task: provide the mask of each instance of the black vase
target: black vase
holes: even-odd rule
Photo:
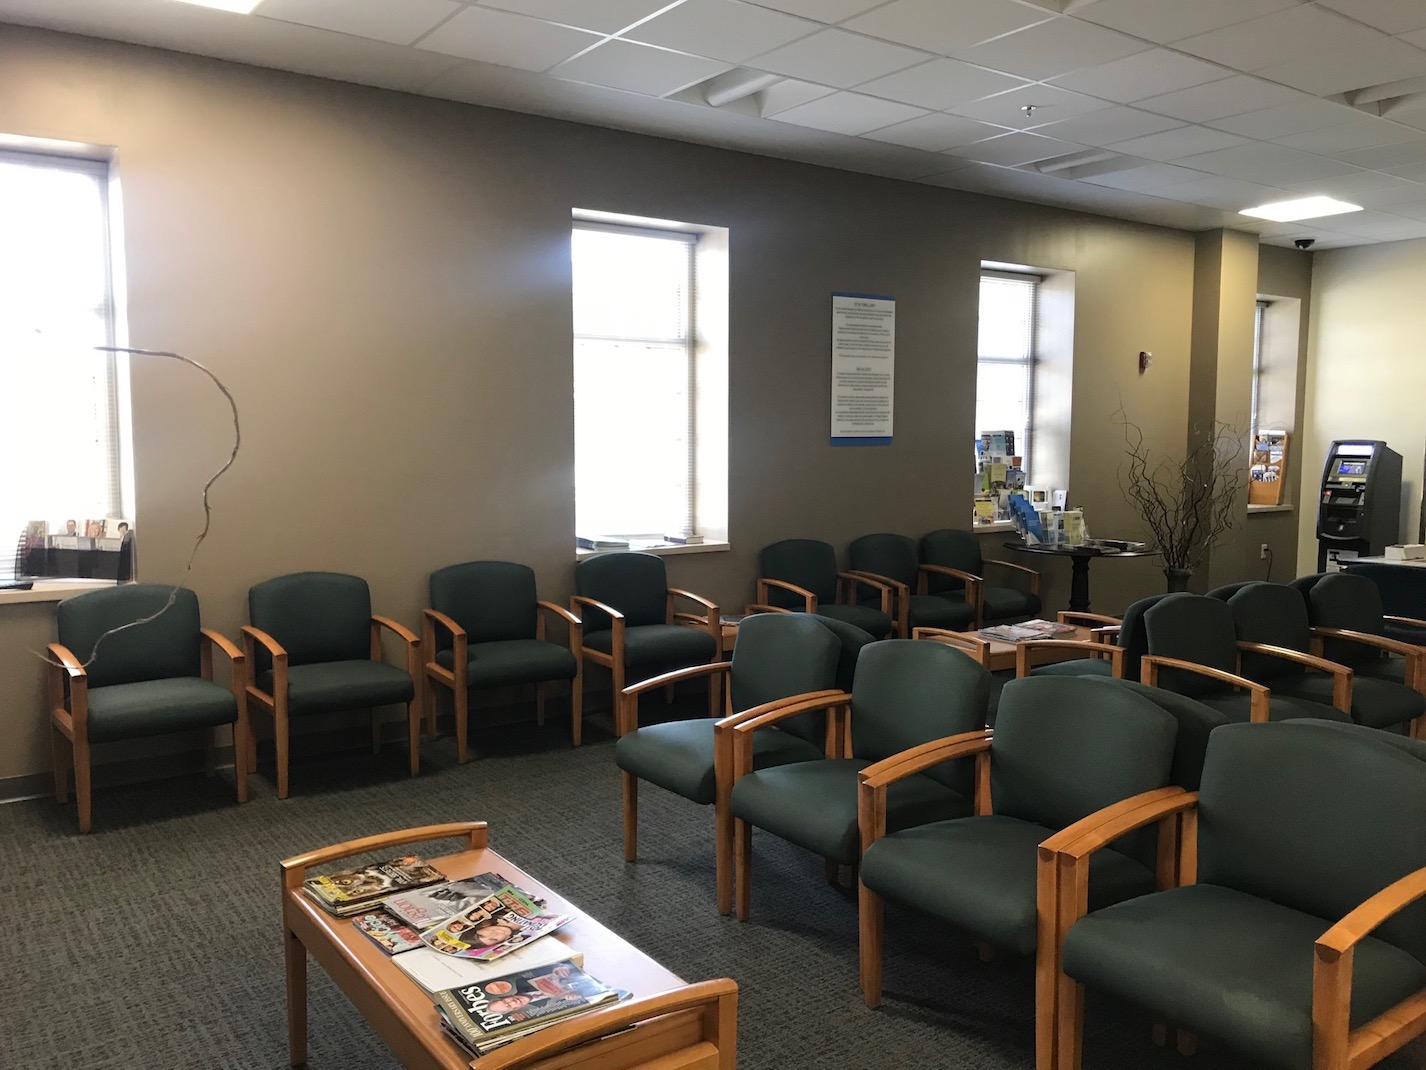
[[[1169,593],[1189,591],[1189,582],[1193,574],[1193,569],[1166,567],[1162,570],[1166,578],[1166,589]]]

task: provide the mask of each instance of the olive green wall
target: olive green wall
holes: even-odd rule
[[[726,227],[730,233],[730,551],[669,558],[670,579],[736,608],[751,597],[758,547],[788,535],[823,538],[841,547],[858,534],[966,525],[970,514],[978,262],[985,258],[1075,272],[1071,503],[1085,508],[1092,535],[1142,536],[1116,486],[1122,439],[1109,420],[1121,404],[1159,449],[1180,449],[1185,435],[1195,241],[1181,232],[141,48],[8,27],[0,37],[0,132],[115,146],[122,183],[131,344],[173,349],[205,362],[233,389],[243,414],[243,448],[234,470],[214,489],[214,527],[190,576],[183,569],[202,518],[198,490],[227,454],[230,430],[223,402],[200,375],[166,362],[133,367],[137,509],[143,578],[194,586],[209,624],[233,635],[245,618],[245,590],[267,576],[304,569],[351,571],[369,578],[378,610],[415,625],[432,568],[479,557],[523,560],[538,570],[543,595],[562,600],[572,586],[572,456],[568,234],[571,208],[599,209]],[[829,295],[837,290],[886,293],[898,298],[895,441],[889,448],[829,447]],[[50,613],[0,605],[0,779],[48,769],[38,661],[28,654],[50,640]],[[1155,563],[1146,560],[1095,565],[1094,606],[1111,612],[1163,585]],[[1069,587],[1065,562],[1047,565],[1047,611],[1063,607]],[[1138,375],[1138,351],[1154,352],[1153,368]]]

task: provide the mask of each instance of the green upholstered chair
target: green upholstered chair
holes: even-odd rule
[[[1266,685],[1247,678],[1240,672],[1240,656],[1245,650],[1266,655],[1272,653],[1268,647],[1239,643],[1232,608],[1223,600],[1205,595],[1178,593],[1167,595],[1143,613],[1149,652],[1141,657],[1141,681],[1192,697],[1238,721],[1261,721],[1303,717],[1348,721],[1349,694],[1342,709],[1322,703],[1276,695]]]
[[[628,682],[691,665],[716,662],[721,657],[722,643],[719,609],[714,603],[689,591],[669,587],[663,559],[653,554],[616,552],[597,555],[580,561],[575,569],[576,595],[571,598],[570,610],[583,621],[580,657],[609,669],[612,677],[613,705],[617,717]],[[709,676],[709,716],[718,716],[720,675]],[[678,602],[690,603],[702,612],[678,611]]]
[[[1358,726],[1300,720],[1266,725],[1227,725],[1211,733],[1200,790],[1140,808],[1130,819],[1104,824],[1057,849],[1060,926],[1064,932],[1057,1014],[1058,1067],[1079,1066],[1083,986],[1115,994],[1184,1030],[1210,1036],[1259,1065],[1287,1070],[1345,1070],[1381,1060],[1426,1026],[1426,771],[1426,749],[1418,743]],[[1088,909],[1084,886],[1097,848],[1128,830],[1153,824],[1180,826],[1177,886],[1110,906]]]
[[[1038,846],[1057,832],[1116,803],[1169,785],[1178,727],[1176,720],[1149,697],[1110,681],[1086,677],[1016,679],[1003,688],[994,731],[950,737],[863,769],[859,791],[861,819],[860,952],[863,999],[872,1008],[880,1004],[884,899],[953,924],[992,949],[1036,958],[1037,993],[1053,999],[1058,969],[1054,912],[1041,910],[1042,897],[1054,903],[1054,887],[1037,889]],[[888,833],[885,818],[889,795],[898,784],[937,763],[974,755],[978,786],[974,814]],[[1155,886],[1154,843],[1103,852],[1090,881],[1092,903],[1104,905],[1152,891]]]
[[[715,806],[715,855],[718,909],[725,914],[732,908],[732,835],[728,804],[728,738],[719,736],[711,719],[682,720],[638,726],[638,698],[643,692],[714,674],[727,679],[724,725],[751,711],[763,711],[773,704],[805,695],[834,696],[843,664],[854,663],[860,648],[871,641],[870,636],[849,625],[808,614],[774,612],[750,615],[742,621],[731,661],[691,666],[651,678],[624,689],[617,723],[616,762],[621,771],[625,859],[631,862],[637,859],[637,805],[639,780],[647,781],[701,805]],[[823,716],[813,713],[781,723],[781,729],[759,734],[752,759],[755,768],[825,757],[827,742]]]
[[[921,627],[961,630],[975,627],[976,608],[980,587],[980,577],[945,566],[924,565],[919,561],[916,542],[908,536],[889,533],[880,533],[858,537],[849,546],[850,572],[892,587],[896,594],[894,616],[897,636],[909,639],[914,628]],[[928,580],[932,575],[960,581],[966,585],[959,598],[928,594]],[[862,594],[863,604],[870,604],[867,596]]]
[[[1280,655],[1269,657],[1245,651],[1241,659],[1242,675],[1269,686],[1276,695],[1336,705],[1343,690],[1341,673],[1346,673],[1349,699],[1343,704],[1355,722],[1372,728],[1404,730],[1426,712],[1426,696],[1403,683],[1352,672],[1353,666],[1325,660],[1324,665],[1340,666],[1337,676],[1313,669],[1307,663],[1284,660]],[[1226,600],[1233,612],[1238,639],[1310,655],[1314,640],[1307,607],[1298,591],[1287,585],[1255,581],[1241,587]],[[1380,661],[1380,650],[1373,645],[1336,642],[1338,649],[1355,653],[1360,661]]]
[[[983,558],[979,539],[971,530],[939,529],[924,536],[920,543],[920,559],[923,564],[948,567],[978,578],[975,627],[1037,617],[1041,610],[1040,575],[1038,570],[1004,561]],[[949,575],[937,572],[927,576],[927,593],[950,598],[957,602],[966,600],[966,581],[957,575]],[[985,578],[988,566],[992,566],[1019,580],[1021,586],[991,585]]]
[[[829,757],[759,770],[754,761],[758,736],[769,734],[791,714],[780,710],[737,721],[727,732],[732,738],[731,812],[733,816],[737,915],[746,921],[750,910],[751,828],[756,826],[823,857],[829,879],[834,879],[839,865],[856,865],[860,856],[857,808],[857,775],[865,768],[892,755],[946,736],[985,729],[991,674],[967,654],[935,642],[895,639],[869,643],[859,654],[851,695],[831,696],[816,704],[831,716]],[[968,762],[930,769],[898,783],[886,801],[886,826],[892,830],[968,814],[971,809],[971,782]]]
[[[553,681],[571,681],[572,740],[577,747],[582,741],[582,683],[578,618],[561,606],[538,599],[534,571],[523,564],[499,561],[476,561],[448,566],[432,573],[428,582],[430,605],[423,613],[423,646],[426,658],[426,676],[433,686],[427,691],[428,731],[433,736],[437,688],[446,688],[452,693],[458,762],[467,762],[470,698],[476,690],[516,685],[535,684],[538,723],[544,724],[545,683]],[[545,640],[547,615],[563,620],[568,630],[568,642],[561,644]]]
[[[201,627],[198,599],[191,590],[159,584],[129,584],[68,597],[57,606],[57,643],[50,644],[46,670],[56,796],[59,802],[67,803],[69,776],[73,773],[81,833],[91,829],[91,745],[114,741],[231,724],[238,801],[246,801],[250,738],[243,689],[245,677],[243,654],[233,643],[215,631]],[[212,654],[214,646],[230,660],[230,684],[227,688],[213,681]]]
[[[1057,616],[1061,622],[1089,626],[1094,630],[1096,639],[1112,640],[1122,652],[1122,678],[1138,681],[1141,671],[1140,659],[1147,651],[1147,637],[1143,620],[1144,613],[1166,595],[1156,594],[1131,603],[1121,618],[1116,619],[1088,613],[1062,612]],[[1039,665],[1035,663],[1037,652],[1071,650],[1083,644],[1071,640],[1051,639],[1020,644],[1017,650],[1017,676],[1093,676],[1108,677],[1114,675],[1112,658],[1107,657],[1091,657]]]
[[[1421,619],[1426,612],[1426,572],[1420,568],[1379,561],[1353,561],[1345,565],[1348,574],[1367,579],[1377,586],[1379,599],[1383,609],[1384,633],[1387,637],[1419,645],[1426,644],[1426,620]]]
[[[273,578],[251,587],[248,596],[250,624],[241,629],[248,668],[247,700],[273,719],[278,797],[287,798],[291,718],[355,709],[371,710],[373,749],[379,747],[379,707],[404,704],[406,711],[410,774],[419,773],[420,710],[416,698],[420,669],[419,638],[394,620],[373,614],[367,581],[357,576],[325,572],[303,572]],[[405,645],[404,668],[382,661],[382,630],[393,632]]]
[[[764,605],[813,613],[848,623],[880,640],[890,634],[895,606],[895,595],[892,586],[838,571],[835,552],[829,543],[808,539],[786,539],[762,548],[759,559],[760,573],[756,589],[756,602]],[[880,590],[881,597],[877,605],[858,603],[858,593]]]

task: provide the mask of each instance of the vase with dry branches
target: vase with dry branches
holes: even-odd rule
[[[1142,428],[1128,418],[1121,408],[1113,419],[1122,426],[1125,439],[1125,459],[1120,468],[1121,488],[1127,501],[1132,505],[1148,529],[1154,547],[1160,554],[1168,591],[1186,590],[1191,575],[1203,564],[1217,539],[1232,527],[1245,493],[1247,475],[1242,431],[1225,422],[1215,421],[1211,426],[1193,430],[1187,449],[1180,458],[1156,453],[1145,443]]]

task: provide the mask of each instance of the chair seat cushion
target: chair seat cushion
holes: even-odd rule
[[[625,628],[625,666],[647,669],[653,673],[667,669],[708,662],[714,658],[718,644],[708,632],[681,625],[655,624]],[[584,646],[607,655],[612,653],[612,630],[606,629],[587,634],[584,638]]]
[[[405,670],[384,663],[367,660],[353,660],[292,666],[288,670],[288,710],[290,715],[302,715],[409,703],[414,695],[413,681]],[[258,685],[271,693],[272,672],[260,674]]]
[[[1007,587],[982,586],[983,620],[988,623],[1022,617],[1032,617],[1038,615],[1042,604],[1039,595]]]
[[[1354,674],[1352,694],[1352,720],[1369,727],[1384,728],[1408,722],[1421,715],[1426,708],[1426,697],[1412,688],[1387,680]],[[1280,694],[1293,699],[1303,699],[1330,705],[1332,700],[1333,678],[1323,673],[1311,673],[1274,687],[1274,698]]]
[[[857,815],[858,773],[872,763],[859,759],[825,759],[768,769],[742,776],[733,787],[732,810],[734,816],[824,857],[845,864],[856,862],[860,849]],[[887,797],[887,831],[968,815],[972,807],[965,798],[929,777],[917,774],[890,786]]]
[[[1399,657],[1369,659],[1354,666],[1354,680],[1367,676],[1400,684],[1405,684],[1406,659]]]
[[[91,688],[88,695],[88,740],[98,742],[140,737],[233,723],[237,717],[236,699],[226,687],[198,677],[180,677]]]
[[[932,595],[911,595],[909,601],[910,627],[934,627],[952,630],[962,630],[973,626],[975,619],[975,607],[964,601],[960,593],[946,596]]]
[[[1167,1019],[1171,1024],[1212,1036],[1270,1066],[1307,1070],[1311,1067],[1313,944],[1332,923],[1229,888],[1197,884],[1133,899],[1093,912],[1072,926],[1064,945],[1064,971],[1090,987],[1106,989]],[[1426,965],[1392,945],[1368,935],[1356,947],[1350,1021],[1354,1029],[1426,985]]]
[[[818,604],[817,615],[844,622],[867,632],[875,639],[886,638],[890,633],[892,626],[892,618],[878,608],[868,605]]]
[[[1049,664],[1034,667],[1029,673],[1033,676],[1096,676],[1108,678],[1112,676],[1112,664],[1108,658],[1084,658]]]
[[[566,646],[535,639],[493,641],[469,645],[467,667],[469,686],[482,688],[554,680],[572,679],[576,673],[576,663],[572,652]],[[454,665],[453,652],[448,649],[436,653],[436,662],[449,670]]]
[[[1273,693],[1269,716],[1270,721],[1304,718],[1312,718],[1350,723],[1351,717],[1331,705],[1286,697]],[[1246,722],[1250,720],[1250,697],[1245,694],[1240,693],[1229,695],[1198,695],[1194,696],[1205,705],[1224,714],[1236,722]]]
[[[861,881],[870,889],[891,900],[906,904],[957,925],[1011,953],[1032,955],[1037,945],[1037,847],[1055,830],[1014,818],[990,814],[932,823],[889,834],[868,847],[861,861]],[[1145,866],[1113,850],[1102,850],[1091,857],[1090,904],[1091,910],[1154,890],[1154,874]]]
[[[616,764],[622,770],[697,803],[711,805],[715,800],[714,739],[713,719],[661,723],[642,727],[620,737],[616,744]],[[754,768],[815,760],[822,757],[822,750],[791,733],[775,729],[754,732]]]

